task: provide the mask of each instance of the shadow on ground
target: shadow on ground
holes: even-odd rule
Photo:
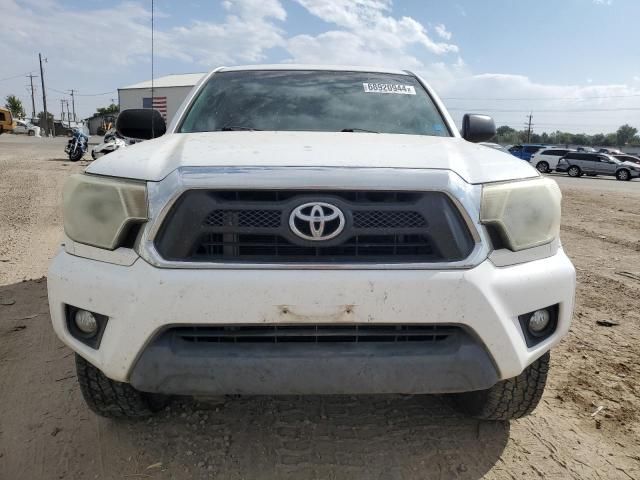
[[[51,329],[46,296],[46,281],[41,279],[0,287],[0,404],[3,410],[0,420],[0,471],[12,479],[53,478],[158,478],[235,479],[248,478],[299,479],[316,478],[383,479],[439,478],[480,479],[498,462],[509,438],[509,423],[480,422],[460,416],[452,410],[444,396],[354,396],[218,397],[205,400],[177,399],[153,419],[136,422],[117,422],[99,418],[89,411],[82,400],[75,378],[72,353],[58,341]]]

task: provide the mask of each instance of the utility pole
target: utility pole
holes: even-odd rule
[[[527,125],[526,123],[527,131],[527,143],[530,143],[530,141],[532,130],[532,113],[530,113],[527,118],[528,118]]]
[[[61,120],[63,124],[64,122],[64,99],[60,99],[61,115]]]
[[[70,122],[71,117],[70,114],[69,107],[69,103],[68,99],[65,99],[64,101],[66,105],[67,115],[67,121],[69,129],[71,127]]]
[[[45,136],[48,136],[50,131],[49,125],[47,108],[46,99],[46,95],[45,82],[43,73],[42,58],[41,54],[39,52],[39,59],[41,78],[42,89],[43,103],[43,107],[44,119],[43,119],[45,127]],[[46,63],[46,57],[45,60]]]
[[[75,90],[71,88],[70,93],[72,100],[72,106],[73,118],[74,122],[77,122],[75,110],[75,103],[74,94]]]
[[[36,114],[35,109],[34,88],[33,83],[33,78],[38,78],[31,73],[26,77],[30,78],[30,88],[31,92],[32,108],[32,112],[31,121],[33,122],[35,118]]]

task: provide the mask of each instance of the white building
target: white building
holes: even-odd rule
[[[191,90],[206,73],[191,73],[189,74],[174,74],[154,79],[154,92],[152,101],[151,86],[151,81],[147,81],[124,87],[118,89],[118,94],[120,111],[135,108],[148,108],[155,107],[165,118],[165,122],[169,123],[188,94]]]

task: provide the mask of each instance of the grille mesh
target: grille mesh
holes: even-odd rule
[[[420,213],[413,211],[384,211],[375,210],[371,211],[356,211],[353,216],[354,220],[354,228],[418,228],[426,226],[426,221]]]
[[[335,246],[305,246],[294,244],[277,235],[261,235],[247,234],[237,235],[213,234],[209,233],[204,235],[199,243],[194,259],[204,258],[209,259],[223,259],[226,255],[251,259],[276,260],[282,256],[299,262],[313,262],[346,256],[350,257],[355,261],[363,261],[381,259],[394,256],[422,258],[434,255],[434,250],[428,238],[421,235],[365,235],[352,237],[347,241]]]
[[[250,228],[278,228],[281,223],[281,211],[277,210],[213,210],[207,217],[204,222],[205,225],[215,227],[234,226]]]
[[[434,324],[428,325],[387,324],[373,325],[317,325],[251,325],[229,326],[201,326],[175,327],[171,331],[175,336],[184,341],[196,343],[362,343],[366,342],[385,343],[398,343],[413,342],[432,343],[443,342],[460,332],[460,327]]]

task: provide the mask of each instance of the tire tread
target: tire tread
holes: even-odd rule
[[[473,392],[467,392],[455,395],[454,400],[460,410],[474,417],[485,420],[510,420],[523,417],[531,413],[537,406],[543,394],[548,374],[549,367],[550,353],[547,352],[529,366],[517,377],[501,381],[489,389]]]
[[[81,355],[75,354],[77,376],[81,392],[89,408],[98,415],[108,418],[142,418],[150,416],[157,410],[159,405],[154,405],[151,394],[138,391],[129,384],[112,380],[107,377],[98,369],[84,359]]]

